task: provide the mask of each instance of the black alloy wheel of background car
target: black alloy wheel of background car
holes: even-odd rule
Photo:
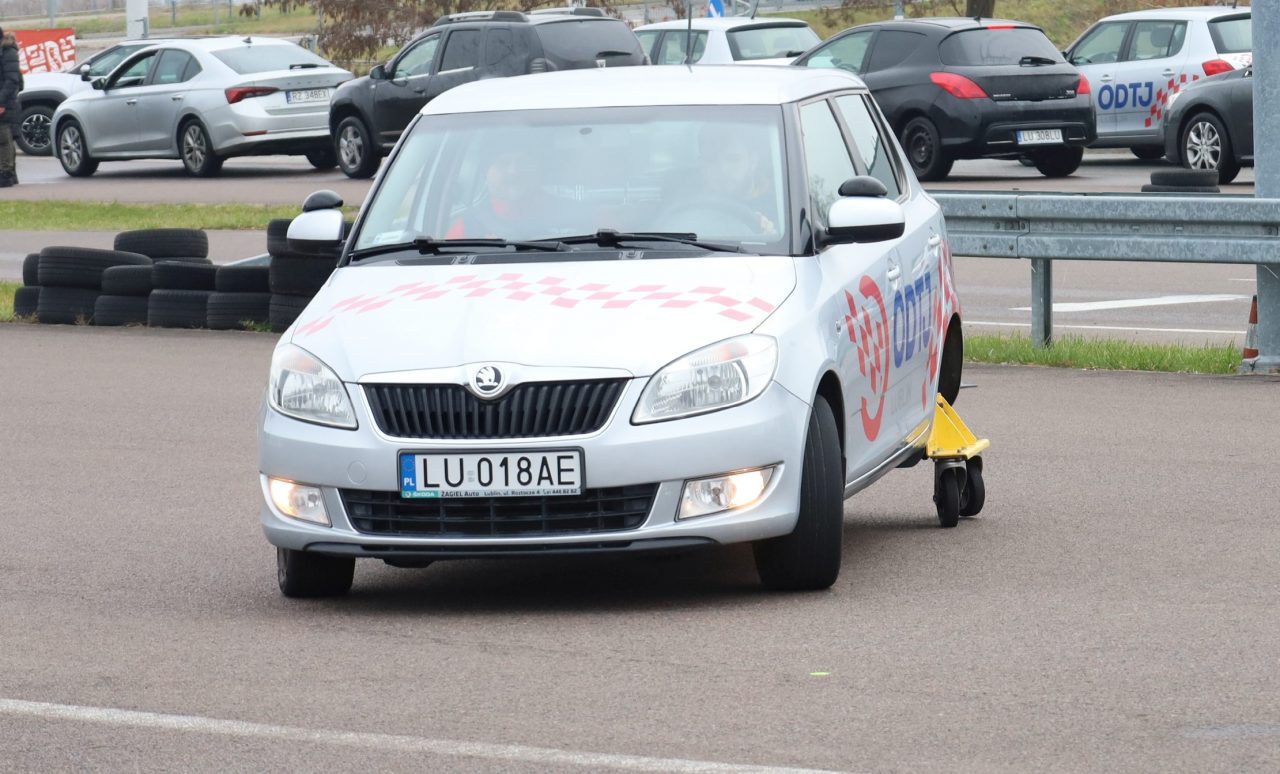
[[[48,156],[52,154],[51,121],[55,109],[46,105],[35,105],[24,109],[14,140],[24,153],[34,156]]]

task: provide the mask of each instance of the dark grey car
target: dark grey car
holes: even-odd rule
[[[1174,97],[1165,120],[1165,153],[1170,161],[1192,169],[1218,169],[1220,184],[1229,183],[1237,176],[1242,166],[1254,166],[1253,72],[1250,66],[1196,82]]]

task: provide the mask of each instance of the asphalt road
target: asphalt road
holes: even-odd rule
[[[831,592],[797,595],[764,593],[756,585],[747,549],[735,547],[665,559],[459,561],[411,571],[363,562],[350,597],[318,602],[285,601],[275,590],[273,557],[257,526],[255,418],[274,337],[262,334],[3,325],[0,465],[7,494],[0,502],[0,768],[15,771],[259,771],[263,770],[508,771],[744,771],[738,766],[819,768],[861,772],[1230,772],[1270,770],[1280,756],[1280,677],[1274,644],[1280,639],[1273,433],[1277,379],[973,367],[958,405],[971,426],[994,441],[987,458],[988,509],[953,531],[936,527],[928,466],[897,472],[846,504],[845,571]]]

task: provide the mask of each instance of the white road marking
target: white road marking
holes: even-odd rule
[[[1248,300],[1249,296],[1230,294],[1213,294],[1209,295],[1178,295],[1146,298],[1074,303],[1053,303],[1053,311],[1066,313],[1096,311],[1157,306]],[[1031,307],[1013,307],[1011,311],[1031,311]]]
[[[0,699],[0,715],[8,715],[87,722],[113,726],[156,729],[362,748],[384,751],[417,753],[512,762],[652,772],[687,772],[691,774],[834,774],[812,769],[743,765],[704,761],[574,751],[516,745],[436,739],[412,736],[311,729],[212,718],[6,699]]]
[[[1128,331],[1139,332],[1204,334],[1215,334],[1241,336],[1245,335],[1245,331],[1205,329],[1167,328],[1124,326],[1084,325],[1067,325],[1054,323],[1053,328],[1089,330]],[[971,325],[1003,327],[1031,328],[1031,323],[1011,322],[977,321],[965,320],[963,325]]]
[[[1229,281],[1241,282],[1256,283],[1256,278],[1230,278]]]

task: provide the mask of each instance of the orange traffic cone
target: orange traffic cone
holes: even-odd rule
[[[1242,359],[1250,359],[1259,357],[1259,351],[1257,348],[1257,334],[1258,300],[1256,294],[1252,299],[1251,309],[1248,320],[1248,325],[1242,352]]]

